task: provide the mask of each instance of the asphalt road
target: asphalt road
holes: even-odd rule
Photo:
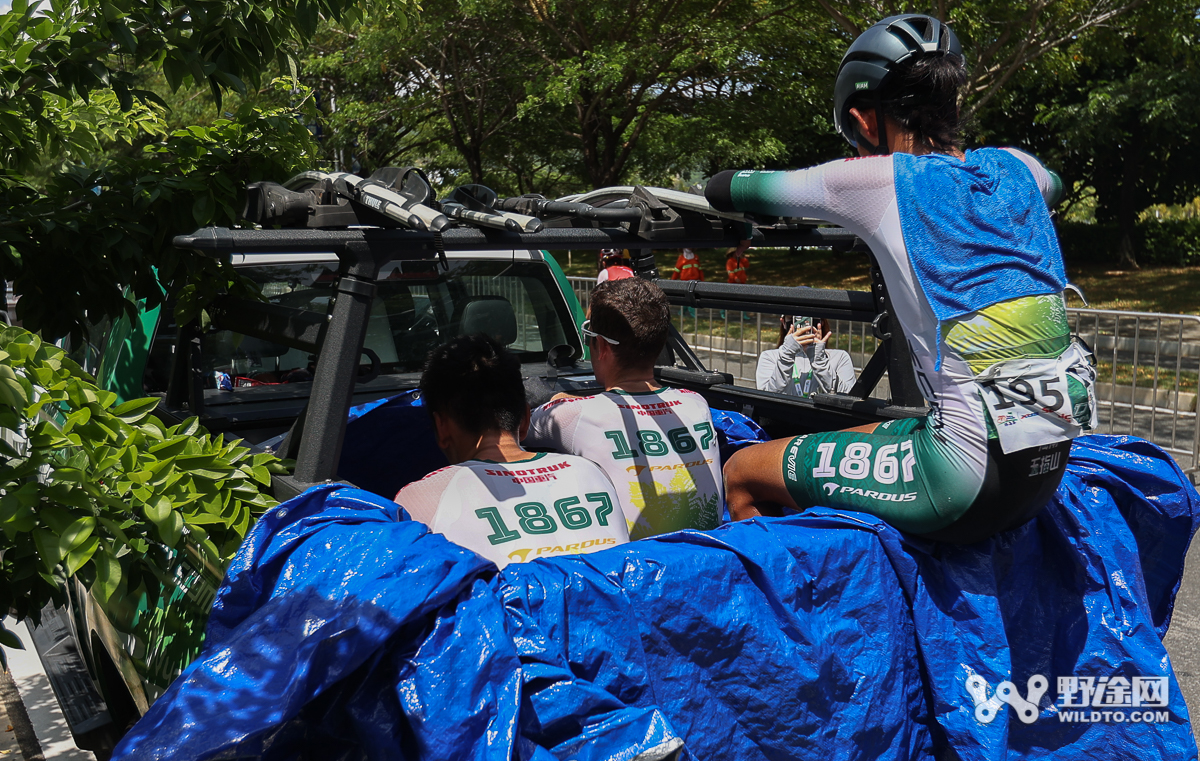
[[[1175,611],[1166,637],[1164,641],[1177,677],[1184,694],[1193,723],[1193,733],[1196,734],[1196,722],[1200,717],[1200,551],[1194,550],[1197,543],[1193,542],[1193,550],[1189,554],[1182,583],[1176,599]]]

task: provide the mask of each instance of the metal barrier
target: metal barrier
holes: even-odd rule
[[[1068,320],[1072,331],[1092,347],[1097,359],[1096,391],[1098,403],[1096,433],[1135,435],[1151,441],[1168,451],[1194,482],[1200,477],[1200,427],[1197,420],[1197,387],[1200,382],[1200,316],[1085,309],[1068,309]],[[755,387],[758,358],[764,350],[777,348],[779,337],[778,315],[772,314],[672,307],[674,324],[709,369],[732,373],[737,385]],[[869,325],[860,322],[832,321],[829,347],[849,351],[857,374],[865,365],[879,344]],[[575,277],[568,279],[585,310],[595,280]],[[887,399],[889,392],[886,375],[871,396]]]
[[[1134,435],[1150,440],[1170,452],[1194,482],[1200,474],[1200,428],[1197,424],[1197,382],[1200,377],[1200,316],[1084,309],[1068,309],[1068,319],[1074,333],[1090,345],[1096,354],[1098,375],[1096,389],[1099,405],[1098,432]]]

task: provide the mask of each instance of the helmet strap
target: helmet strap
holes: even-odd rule
[[[876,116],[878,136],[878,142],[872,145],[859,130],[858,134],[859,141],[870,149],[871,155],[889,155],[890,151],[888,145],[887,133],[882,103],[882,98],[878,90],[874,94],[874,107]]]
[[[882,103],[883,103],[880,91],[877,88],[875,92],[875,110],[877,122],[878,138],[878,144],[872,147],[872,155],[890,155],[890,149],[888,143],[886,124]]]

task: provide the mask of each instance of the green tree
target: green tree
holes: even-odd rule
[[[840,57],[851,39],[883,16],[903,11],[929,10],[953,23],[968,51],[973,73],[966,109],[971,114],[993,102],[1021,73],[1054,57],[1059,49],[1129,11],[1139,0],[1049,0],[940,2],[932,10],[867,0],[835,4],[828,0],[750,0],[635,2],[618,5],[573,0],[431,0],[409,29],[385,21],[330,30],[305,66],[307,81],[329,106],[322,121],[328,156],[348,167],[352,157],[365,172],[388,163],[421,163],[448,184],[463,175],[508,192],[571,190],[630,181],[667,183],[699,176],[733,164],[782,167],[812,164],[846,152],[829,123],[829,94]]]
[[[796,121],[791,115],[821,97],[831,53],[827,33],[819,32],[805,4],[727,0],[714,4],[692,0],[624,5],[574,2],[544,3],[515,0],[435,0],[425,5],[410,31],[374,21],[354,30],[337,28],[321,36],[317,54],[305,63],[305,81],[327,102],[335,96],[338,109],[322,118],[329,157],[354,155],[365,172],[388,162],[419,160],[449,179],[461,175],[511,192],[573,190],[631,180],[662,182],[724,159],[760,163],[785,157]]]
[[[64,579],[77,575],[102,602],[145,595],[152,609],[172,577],[178,553],[197,552],[197,563],[221,569],[233,556],[255,518],[276,502],[263,493],[282,464],[269,454],[252,455],[247,448],[208,435],[194,419],[169,428],[150,415],[158,400],[140,399],[116,405],[116,394],[102,390],[60,349],[19,328],[0,329],[0,537],[0,607],[37,623],[40,610],[50,601],[65,605]],[[200,625],[190,627],[188,636],[164,643],[185,666],[203,637]],[[131,616],[113,623],[132,628],[148,625],[149,617]],[[0,643],[19,648],[16,638],[0,624]]]
[[[1140,8],[1117,26],[1099,29],[1064,48],[1037,70],[1022,73],[996,107],[980,112],[985,137],[1026,146],[1061,173],[1073,197],[1067,200],[1094,200],[1096,220],[1118,225],[1120,257],[1125,265],[1137,267],[1134,230],[1140,211],[1154,204],[1184,203],[1200,193],[1200,149],[1192,138],[1200,118],[1200,106],[1193,94],[1200,90],[1200,62],[1194,49],[1200,35],[1196,4],[1160,2]]]
[[[242,104],[229,117],[198,128],[168,131],[161,98],[143,86],[145,66],[159,72],[170,88],[203,84],[219,109],[225,92],[253,96],[268,71],[295,72],[299,46],[312,36],[322,18],[342,18],[354,12],[349,0],[151,2],[144,0],[84,0],[43,5],[17,0],[0,18],[0,278],[11,282],[22,299],[19,314],[27,325],[47,336],[81,333],[88,323],[131,308],[123,289],[157,304],[164,292],[200,295],[232,279],[229,272],[175,251],[170,244],[173,235],[207,223],[230,223],[236,219],[240,187],[246,180],[282,176],[307,159],[311,141],[293,109]],[[129,148],[113,155],[112,146],[124,143]]]

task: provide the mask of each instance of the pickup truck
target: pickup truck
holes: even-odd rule
[[[521,359],[530,405],[540,404],[558,391],[599,391],[578,332],[583,313],[552,252],[628,248],[638,276],[657,280],[652,248],[733,246],[745,232],[745,221],[709,217],[689,207],[656,202],[653,190],[638,189],[641,195],[624,203],[627,193],[589,194],[591,202],[644,207],[642,218],[613,223],[565,218],[537,232],[463,225],[436,232],[380,226],[268,229],[201,229],[174,239],[178,248],[227,260],[260,286],[263,301],[226,297],[209,307],[210,325],[176,325],[165,308],[107,330],[90,367],[105,385],[127,398],[151,394],[161,399],[156,414],[170,425],[196,415],[209,431],[244,440],[295,461],[294,473],[273,479],[275,497],[284,501],[315,485],[338,480],[348,416],[353,406],[411,391],[417,384],[426,351],[452,336],[484,330],[499,335]],[[888,319],[888,296],[877,268],[871,292],[658,280],[674,305],[868,322],[882,342],[851,392],[799,398],[734,385],[730,375],[709,370],[676,330],[655,369],[660,382],[700,392],[713,408],[739,412],[761,422],[772,436],[844,428],[865,423],[926,414],[897,323]],[[160,617],[162,640],[176,640],[173,648],[136,639],[109,620],[118,613],[73,585],[69,608],[46,612],[33,637],[77,743],[102,757],[199,650],[205,618],[223,569],[206,567],[194,557],[181,557],[174,593],[141,614]],[[857,240],[842,230],[794,220],[772,220],[752,226],[755,247],[821,246],[843,252],[856,249]],[[891,399],[868,398],[886,371]]]

